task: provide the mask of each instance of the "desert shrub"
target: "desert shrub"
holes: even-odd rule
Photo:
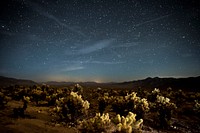
[[[3,94],[5,93],[1,92],[0,93],[0,109],[5,107],[5,105],[9,102],[7,101],[12,100],[7,96]]]
[[[104,93],[104,95],[99,97],[98,100],[98,108],[101,115],[102,115],[109,103],[110,98],[109,100],[109,94],[108,93]]]
[[[200,104],[197,99],[196,101],[195,99],[195,104],[193,108],[193,110],[194,110],[196,114],[200,114]]]
[[[136,95],[138,94],[134,92],[130,93],[132,94],[129,94],[126,96],[125,97],[127,104],[127,108],[128,112],[133,112],[137,114],[137,119],[141,119],[141,118],[143,119],[144,118],[144,114],[149,111],[149,104],[147,100],[148,99],[142,98],[142,99]]]
[[[142,127],[143,119],[141,119],[137,121],[136,118],[136,114],[135,114],[131,112],[130,111],[126,117],[122,116],[119,115],[119,114],[112,120],[113,122],[116,126],[116,132],[119,133],[117,132],[124,133],[135,133],[142,132]]]
[[[38,102],[46,99],[46,93],[43,91],[42,91],[40,87],[37,88],[32,90],[31,96],[33,97],[31,97],[32,101],[36,102],[36,106],[37,105],[40,103]]]
[[[55,111],[56,115],[60,117],[60,120],[68,122],[75,122],[75,119],[81,116],[82,115],[87,115],[87,114],[89,107],[90,103],[86,100],[83,100],[81,95],[78,95],[77,92],[71,92],[69,96],[63,97],[56,100],[56,105],[57,105],[54,109],[54,113]]]
[[[28,104],[30,101],[30,97],[26,96],[23,96],[23,100],[22,98],[23,103],[23,107],[14,108],[13,111],[14,118],[15,117],[17,118],[20,117],[24,118],[25,117],[25,113],[24,112],[27,108]]]
[[[142,99],[136,95],[138,94],[134,92],[130,93],[132,94],[128,94],[125,96],[120,96],[112,97],[111,103],[113,111],[117,113],[115,114],[125,115],[129,113],[127,112],[132,112],[137,114],[137,119],[141,119],[141,118],[143,119],[144,118],[144,114],[149,111],[149,104],[147,100],[148,99],[142,98]]]
[[[47,95],[46,97],[46,101],[47,101],[49,106],[54,106],[56,103],[57,97],[57,93],[51,95]]]
[[[111,119],[110,118],[108,113],[104,114],[103,112],[102,116],[100,113],[96,113],[95,117],[89,118],[90,119],[85,119],[81,121],[79,121],[77,127],[80,132],[89,133],[98,133],[107,132],[124,133],[137,133],[142,131],[142,126],[143,120],[141,119],[137,121],[135,117],[136,117],[136,114],[129,112],[127,116],[126,117],[122,116],[119,115],[119,114],[115,117]]]
[[[140,97],[147,98],[147,91],[146,91],[140,87],[137,89],[137,95]]]
[[[169,98],[157,95],[157,99],[155,103],[154,104],[154,108],[157,110],[157,114],[159,119],[157,124],[162,128],[167,128],[171,126],[171,119],[173,111],[177,108],[175,104],[170,102],[170,99]]]
[[[155,102],[157,99],[157,95],[160,95],[160,90],[156,88],[150,93],[149,93],[147,97],[148,101],[153,102]]]
[[[83,120],[78,122],[78,126],[77,127],[80,132],[87,133],[99,133],[106,132],[109,128],[111,124],[111,119],[110,121],[109,115],[108,113],[104,114],[101,115],[100,113],[96,113],[96,116],[92,118],[86,120],[86,119]]]
[[[127,105],[126,100],[124,96],[116,96],[111,98],[111,102],[110,102],[112,110],[117,114],[124,115],[126,114],[127,110],[126,109]]]
[[[77,94],[82,94],[83,92],[83,87],[81,85],[77,84],[76,84],[73,89],[72,91],[75,92],[79,93]]]
[[[12,92],[12,96],[11,94],[13,100],[17,100],[18,101],[24,98],[22,97],[25,95],[27,95],[27,93],[25,89],[23,88],[14,88],[16,89]]]
[[[176,99],[176,106],[178,107],[182,106],[182,102],[183,104],[186,100],[186,95],[181,89],[179,90],[177,91],[179,92],[175,92],[174,96]]]

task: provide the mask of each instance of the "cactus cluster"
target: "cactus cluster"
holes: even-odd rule
[[[142,129],[143,119],[136,120],[136,114],[135,114],[131,112],[130,111],[126,117],[122,116],[121,116],[118,114],[113,120],[113,121],[116,125],[116,132],[129,133],[134,133],[138,132],[137,133],[142,131]]]
[[[83,120],[78,122],[78,126],[76,127],[80,130],[79,131],[86,133],[98,133],[105,132],[109,127],[111,123],[111,121],[109,117],[109,114],[108,113],[104,114],[103,112],[102,116],[100,113],[96,113],[95,117],[91,118],[86,120],[86,119]]]
[[[79,93],[71,91],[70,95],[69,95],[65,97],[59,98],[56,100],[56,107],[53,108],[53,110],[55,113],[56,116],[57,114],[60,118],[60,120],[65,120],[67,122],[75,122],[75,119],[80,116],[82,115],[86,115],[90,106],[90,104],[87,100],[83,100],[82,97],[82,95],[78,95],[78,94]]]

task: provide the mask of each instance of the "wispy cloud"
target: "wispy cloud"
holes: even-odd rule
[[[118,64],[122,64],[126,62],[117,61],[119,62],[112,62],[98,61],[92,61],[88,63],[95,64],[102,64],[109,65]]]
[[[108,39],[110,40],[102,40],[95,43],[94,44],[82,49],[78,50],[78,53],[81,54],[86,54],[100,50],[106,47],[111,44],[114,40],[112,39]]]
[[[86,35],[82,32],[80,30],[76,30],[75,28],[69,26],[62,22],[55,16],[51,14],[46,11],[40,6],[38,4],[31,1],[26,1],[26,2],[30,7],[31,5],[32,10],[37,12],[41,15],[50,19],[51,20],[52,20],[58,24],[59,25],[66,28],[71,31],[80,35],[84,37],[86,37]]]
[[[65,61],[67,62],[62,62],[58,63],[58,62],[54,64],[51,65],[49,69],[45,70],[46,71],[49,73],[54,73],[52,74],[67,72],[76,71],[80,70],[85,69],[85,65],[84,67],[83,64],[77,62],[71,61],[73,62],[69,62]]]
[[[138,46],[140,43],[141,42],[133,42],[129,43],[126,43],[118,45],[115,45],[111,47],[113,48],[126,48]]]
[[[64,68],[60,71],[66,72],[80,70],[85,68],[82,66],[70,66],[65,68]]]
[[[63,61],[66,63],[72,64],[70,63],[79,64],[102,64],[107,65],[120,64],[127,63],[125,62],[119,61],[113,62],[115,61],[88,61],[90,60],[86,61],[82,61],[81,60],[77,61]]]
[[[173,14],[170,14],[162,16],[149,20],[147,20],[147,21],[136,24],[135,27],[141,26],[146,24],[149,23],[157,21],[168,17],[172,15]]]

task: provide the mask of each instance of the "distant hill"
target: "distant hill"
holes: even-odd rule
[[[123,89],[121,88],[128,89],[136,89],[140,88],[149,90],[151,89],[158,88],[164,90],[170,87],[175,90],[181,89],[187,91],[192,91],[199,92],[200,90],[200,76],[198,77],[178,78],[161,78],[157,77],[153,78],[149,77],[145,79],[132,81],[117,83],[114,82],[110,83],[106,83],[86,82],[55,82],[57,81],[42,82],[44,83],[51,86],[63,87],[66,86],[73,86],[73,85],[78,83],[79,84],[85,88],[98,88],[96,87],[106,88],[117,89],[115,88]],[[27,80],[11,78],[0,76],[0,86],[20,85],[27,85],[29,86],[39,84],[43,84],[41,83],[37,83],[33,81],[29,80]]]
[[[104,84],[109,84],[107,83],[103,83],[89,82],[66,82],[62,81],[62,82],[53,81],[50,81],[46,82],[42,82],[45,84],[53,86],[72,86],[76,84],[79,84],[85,86],[96,86]]]
[[[166,88],[170,87],[177,90],[180,89],[187,91],[200,91],[200,76],[198,77],[179,78],[161,78],[157,77],[153,78],[150,77],[145,79],[140,80],[132,81],[117,83],[105,83],[87,82],[57,82],[53,81],[44,83],[46,84],[56,86],[69,86],[73,85],[77,83],[83,86],[83,87],[92,88],[96,87],[107,88],[111,88],[115,89],[117,88],[122,89],[120,88],[129,89],[137,89],[139,88],[151,90],[155,88],[164,89],[168,89]]]
[[[30,86],[38,84],[35,82],[30,80],[18,79],[12,78],[1,76],[0,77],[0,86],[4,86],[17,85],[22,85],[26,86],[26,85]]]
[[[173,88],[174,89],[181,89],[189,91],[200,91],[200,76],[198,77],[180,78],[158,78],[160,77],[150,78],[151,77],[142,80],[132,81],[120,83],[117,85],[126,87],[138,88],[148,89],[152,89],[156,88],[165,89],[169,87]]]

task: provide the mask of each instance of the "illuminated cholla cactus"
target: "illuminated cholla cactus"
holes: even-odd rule
[[[156,88],[152,91],[153,94],[157,94],[160,93],[160,90]]]
[[[153,103],[154,101],[155,103],[157,99],[157,95],[159,95],[160,94],[160,90],[156,88],[150,93],[149,93],[147,98],[148,100],[149,101]]]
[[[156,102],[160,104],[162,106],[172,106],[176,107],[177,106],[173,103],[171,103],[169,98],[157,95],[157,101]]]
[[[3,94],[5,93],[0,92],[0,108],[4,108],[5,106],[8,102],[9,100],[10,102],[11,98],[5,95]]]
[[[169,98],[157,95],[157,99],[155,105],[156,103],[155,107],[158,113],[159,123],[159,124],[162,128],[166,128],[170,126],[171,124],[171,116],[174,110],[177,108],[175,104],[170,102],[170,99]]]
[[[83,91],[83,87],[81,85],[77,84],[75,84],[73,91],[76,92],[82,93]]]
[[[132,94],[127,94],[127,96],[125,96],[126,102],[128,106],[128,110],[133,112],[137,114],[137,119],[143,118],[141,119],[143,119],[145,113],[149,111],[149,104],[147,100],[148,99],[142,98],[142,99],[136,95],[138,94],[134,92],[130,93]]]
[[[144,111],[148,112],[149,110],[149,104],[146,98],[144,98],[140,100],[139,105],[141,105]]]
[[[56,106],[53,110],[53,112],[56,113],[52,115],[58,115],[61,121],[71,122],[75,122],[79,116],[80,117],[82,115],[87,115],[90,104],[87,100],[83,100],[81,95],[78,95],[78,92],[73,92],[73,90],[70,94],[64,97],[57,98],[55,101],[55,104]]]
[[[110,102],[109,94],[108,93],[104,93],[104,95],[99,97],[98,100],[98,107],[100,114],[104,114],[103,113]]]
[[[80,131],[83,132],[87,133],[94,132],[92,133],[97,132],[105,132],[110,125],[111,123],[111,119],[110,121],[109,115],[108,113],[104,114],[101,115],[100,113],[96,113],[95,117],[91,118],[87,120],[84,119],[83,121],[79,121],[78,124],[78,126],[77,126]]]
[[[162,96],[157,95],[157,102],[160,103],[165,104],[169,104],[170,100],[170,99],[166,97],[166,98]]]
[[[58,106],[57,106],[53,108],[53,111],[58,113],[62,111],[61,110],[62,108]]]
[[[111,120],[109,118],[109,114],[108,113],[104,114],[103,112],[102,116],[100,113],[97,113],[96,116],[97,118],[101,118],[99,119],[101,120],[103,124],[110,124]]]
[[[118,113],[115,118],[114,117],[113,121],[115,124],[121,123],[121,117]]]
[[[77,94],[77,92],[71,92],[70,95],[74,97],[74,98],[78,100],[78,103],[79,101],[82,105],[82,106],[85,110],[89,109],[89,107],[90,103],[86,100],[84,101],[82,98],[82,96]]]
[[[112,102],[110,102],[111,104],[112,110],[117,114],[124,115],[125,113],[125,111],[127,107],[127,102],[124,97],[125,96],[115,96],[113,97],[112,97],[110,101]]]
[[[119,115],[116,116],[113,120],[114,123],[117,124],[116,127],[117,132],[131,133],[134,132],[140,132],[142,127],[143,119],[141,119],[137,121],[136,120],[136,114],[135,114],[131,112],[130,111],[126,117],[122,116],[122,117]]]
[[[83,106],[85,110],[89,109],[90,105],[90,104],[86,99],[83,103]]]
[[[137,99],[137,95],[136,97],[137,93],[135,92],[130,93],[132,94],[127,94],[127,96],[125,96],[125,99],[128,100],[136,100]]]
[[[194,110],[196,113],[200,113],[200,102],[199,104],[198,100],[195,100]]]
[[[28,103],[29,101],[30,103],[30,97],[26,96],[23,96],[23,100]]]
[[[127,94],[126,96],[116,96],[112,98],[110,98],[111,100],[111,102],[110,102],[112,106],[113,112],[114,110],[117,114],[124,115],[125,115],[129,112],[133,112],[137,114],[137,119],[141,119],[142,118],[143,120],[145,113],[149,111],[149,104],[147,100],[147,99],[138,97],[136,92],[132,92],[131,94]]]

